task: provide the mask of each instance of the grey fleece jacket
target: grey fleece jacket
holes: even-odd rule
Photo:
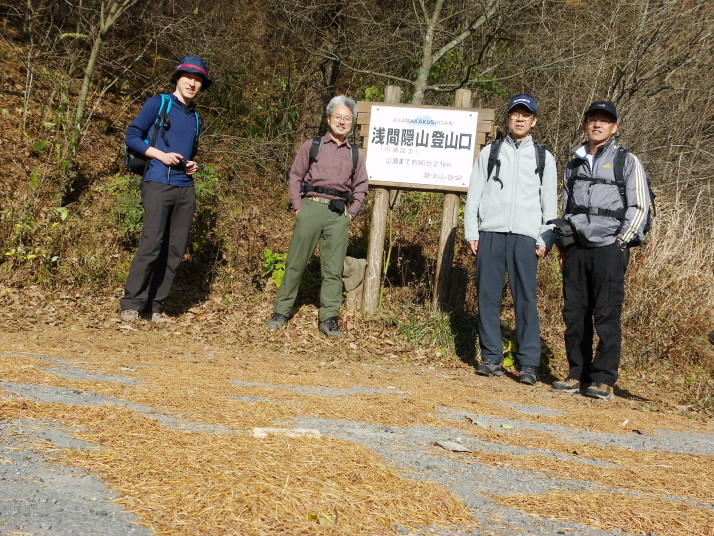
[[[587,159],[587,141],[574,150],[574,157],[567,166],[564,174],[563,205],[564,218],[568,219],[576,231],[579,244],[586,247],[598,247],[613,244],[618,237],[626,243],[639,235],[641,239],[649,210],[650,198],[646,175],[642,165],[637,157],[631,153],[627,153],[623,173],[625,185],[625,197],[624,204],[615,181],[613,165],[617,146],[613,137],[600,147],[594,156],[592,168]],[[605,215],[577,214],[568,214],[568,198],[572,194],[572,205],[578,207],[611,210],[625,209],[624,221]],[[570,181],[574,174],[581,176],[595,178],[605,182],[592,182],[585,180]]]
[[[466,241],[479,240],[479,233],[484,231],[491,232],[513,233],[528,236],[536,240],[536,244],[551,249],[553,242],[552,226],[545,223],[550,220],[556,218],[557,206],[557,177],[555,160],[552,154],[547,150],[542,185],[536,170],[536,150],[531,136],[526,137],[517,147],[509,135],[500,146],[499,157],[501,164],[498,182],[487,176],[488,160],[492,145],[485,146],[479,155],[472,172],[466,202],[464,218],[465,237]],[[495,177],[495,166],[491,175]]]

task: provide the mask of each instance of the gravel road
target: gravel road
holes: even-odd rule
[[[627,435],[535,422],[533,416],[557,417],[562,411],[550,407],[501,400],[503,407],[515,410],[523,419],[465,412],[443,407],[439,408],[442,426],[381,426],[366,422],[299,416],[298,426],[318,430],[322,435],[361,444],[379,454],[387,463],[412,479],[438,483],[463,499],[480,521],[480,529],[422,527],[418,535],[544,535],[557,534],[596,536],[629,534],[619,530],[605,531],[589,526],[538,517],[519,509],[517,504],[507,507],[493,501],[494,495],[533,494],[560,491],[588,492],[594,487],[591,482],[506,466],[487,465],[437,446],[437,442],[447,445],[457,444],[468,450],[497,454],[524,455],[537,454],[553,460],[573,461],[574,457],[559,451],[489,442],[452,425],[467,419],[484,429],[521,431],[533,430],[600,447],[617,447],[638,451],[714,456],[714,434],[661,430],[656,433]],[[21,418],[16,420],[0,419],[0,535],[62,536],[66,535],[149,536],[153,533],[116,502],[116,495],[95,475],[48,461],[44,450],[35,446],[32,440],[43,440],[61,449],[92,449],[98,446],[73,439],[73,430],[64,429],[60,423],[42,424]],[[125,400],[106,397],[84,390],[0,381],[0,398],[14,396],[33,400],[77,406],[89,406],[109,404],[126,407],[171,428],[215,434],[233,434],[235,430],[185,419]],[[0,360],[21,355],[41,359],[50,373],[62,378],[117,383],[131,386],[139,380],[134,377],[98,374],[72,364],[62,355],[0,352]],[[300,385],[298,377],[294,385],[276,385],[234,380],[233,385],[287,390],[307,396],[332,397],[341,404],[349,404],[352,396],[399,391],[358,386],[337,388]],[[714,515],[712,506],[672,494],[667,499],[694,505]],[[593,458],[577,457],[578,462],[589,466],[608,467],[614,463]],[[233,398],[245,403],[276,402],[263,397],[238,396]],[[395,526],[397,533],[418,534],[403,527]],[[638,496],[636,491],[616,489],[620,493]]]

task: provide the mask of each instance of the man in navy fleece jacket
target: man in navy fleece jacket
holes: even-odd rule
[[[132,262],[125,288],[124,296],[120,299],[122,321],[136,321],[144,312],[154,322],[170,321],[162,314],[162,303],[168,295],[187,246],[196,200],[192,176],[198,168],[195,158],[200,132],[200,123],[193,101],[199,92],[208,89],[212,82],[208,74],[205,62],[197,56],[185,56],[178,63],[171,78],[176,90],[168,97],[170,106],[167,126],[159,131],[154,146],[150,146],[146,140],[152,138],[156,119],[162,105],[162,95],[156,95],[145,102],[139,114],[128,128],[125,141],[128,148],[149,158],[142,185],[142,203],[144,210],[144,223],[137,253]]]

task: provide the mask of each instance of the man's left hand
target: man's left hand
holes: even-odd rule
[[[191,175],[195,174],[198,170],[198,164],[194,161],[187,161],[185,171],[187,175]]]
[[[548,254],[549,250],[548,250],[543,246],[537,245],[536,248],[536,254],[538,258],[543,258]]]

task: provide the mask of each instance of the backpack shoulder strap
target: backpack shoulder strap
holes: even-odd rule
[[[354,182],[354,178],[358,161],[358,157],[359,155],[357,146],[353,143],[351,144],[352,162],[352,171],[350,176],[351,186],[352,186]]]
[[[546,151],[544,146],[538,143],[534,143],[536,154],[536,167],[535,172],[539,175],[541,185],[542,185],[545,165],[546,155]]]
[[[486,180],[489,180],[494,167],[496,167],[496,174],[493,180],[498,180],[498,175],[500,171],[500,161],[498,157],[503,140],[499,139],[492,142],[488,159],[487,170],[487,175]]]
[[[162,101],[155,123],[161,127],[166,127],[168,124],[168,116],[170,112],[172,105],[172,100],[170,95],[166,94],[161,94]]]
[[[309,160],[307,169],[305,173],[301,182],[302,184],[306,184],[305,178],[309,172],[311,167],[314,162],[317,162],[317,157],[321,147],[322,141],[322,136],[316,136],[312,138],[312,142],[309,153]]]
[[[160,94],[161,102],[160,107],[154,122],[154,130],[150,145],[155,146],[157,138],[160,132],[167,129],[169,124],[168,116],[171,108],[172,103],[170,95],[164,94]],[[168,146],[169,144],[164,135],[164,140]]]
[[[571,171],[570,175],[567,181],[568,195],[566,202],[565,214],[571,214],[573,209],[573,190],[575,183],[577,172],[583,161],[578,158],[574,158],[567,164],[566,169],[570,169]]]
[[[313,163],[317,161],[317,157],[321,147],[322,141],[322,137],[318,136],[314,136],[312,140],[312,144],[310,148],[309,158],[308,171]]]
[[[628,151],[628,150],[621,147],[618,147],[616,151],[613,163],[613,171],[616,183],[625,207],[627,206],[626,201],[626,194],[624,178],[624,167]]]
[[[201,136],[202,123],[200,119],[199,115],[197,111],[194,112],[195,115],[196,129],[196,139],[197,139]]]

